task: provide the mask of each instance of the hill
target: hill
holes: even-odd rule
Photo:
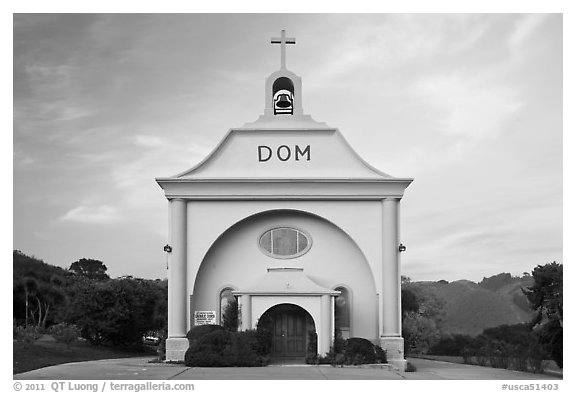
[[[445,281],[433,282],[413,282],[409,284],[435,296],[444,302],[445,316],[441,331],[445,334],[465,334],[474,336],[480,334],[484,329],[505,324],[514,324],[531,321],[533,315],[526,298],[521,289],[532,285],[532,276],[518,277],[513,277],[508,273],[503,273],[486,279],[479,283],[466,280],[453,281],[449,283]]]
[[[46,281],[50,281],[50,278],[55,276],[63,278],[72,275],[69,271],[65,270],[60,267],[48,264],[35,257],[27,255],[18,250],[13,250],[13,277],[31,277]]]

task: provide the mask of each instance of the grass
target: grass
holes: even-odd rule
[[[58,364],[85,361],[118,358],[122,358],[155,355],[151,350],[142,349],[138,350],[134,349],[123,349],[100,346],[98,347],[86,342],[81,342],[73,343],[68,349],[65,344],[54,342],[37,342],[30,344],[18,341],[13,341],[13,374],[16,374]]]

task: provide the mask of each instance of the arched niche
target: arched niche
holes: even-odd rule
[[[298,115],[303,115],[302,104],[302,93],[301,95],[302,83],[301,78],[292,72],[287,70],[280,70],[270,75],[266,80],[265,93],[265,115],[273,116],[278,114],[276,111],[275,99],[277,99],[280,94],[286,94],[290,97],[292,106],[289,114]]]
[[[274,111],[274,115],[288,114],[292,116],[294,109],[294,84],[291,79],[283,76],[275,80],[272,86],[273,103]]]

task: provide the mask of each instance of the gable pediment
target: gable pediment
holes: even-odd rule
[[[361,159],[345,140],[336,128],[311,129],[242,129],[231,129],[221,142],[206,159],[191,169],[172,177],[172,179],[328,179],[392,179],[393,177],[377,170]]]

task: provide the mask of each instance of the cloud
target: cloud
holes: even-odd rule
[[[350,23],[350,16],[332,16],[332,21],[338,28],[314,32],[318,47],[311,47],[313,52],[307,57],[315,62],[311,64],[313,72],[306,78],[314,85],[328,84],[337,79],[339,84],[350,83],[351,88],[355,86],[355,78],[362,75],[371,74],[391,75],[398,73],[402,74],[414,64],[430,61],[434,63],[439,58],[444,59],[455,53],[461,53],[472,47],[490,31],[494,20],[478,15],[451,15],[397,14],[395,15],[362,15],[351,17],[359,23]],[[336,46],[324,46],[326,40],[338,42]]]
[[[146,147],[154,147],[152,148],[163,146],[164,142],[160,137],[148,135],[136,135],[135,138],[135,143],[138,145]]]
[[[525,15],[515,23],[514,29],[512,33],[508,39],[508,45],[512,48],[523,44],[543,22],[547,18],[547,14],[529,14]]]
[[[83,223],[96,224],[105,224],[120,221],[122,218],[117,209],[107,205],[93,207],[87,206],[79,206],[69,211],[61,217],[61,220]]]
[[[525,105],[519,98],[519,93],[511,87],[492,85],[489,81],[460,72],[450,74],[443,74],[424,77],[413,85],[412,92],[415,96],[431,107],[435,115],[435,127],[437,131],[450,135],[471,138],[479,138],[496,134],[503,129],[504,124],[509,120]]]

